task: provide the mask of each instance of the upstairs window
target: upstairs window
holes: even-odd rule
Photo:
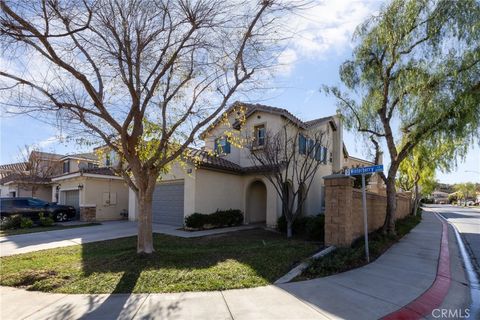
[[[231,151],[231,145],[229,141],[225,138],[222,137],[215,140],[215,152],[218,154],[229,154]]]
[[[70,164],[69,160],[67,160],[63,162],[63,173],[69,173],[70,171]]]
[[[255,146],[264,146],[266,141],[266,130],[265,125],[257,125],[259,126],[255,126],[254,130],[255,136]]]

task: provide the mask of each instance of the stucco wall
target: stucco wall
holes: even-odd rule
[[[195,203],[194,212],[205,213],[210,213],[214,212],[218,209],[224,210],[227,209],[239,209],[245,212],[244,202],[243,204],[244,193],[243,186],[244,182],[244,178],[241,176],[208,170],[198,169],[195,174]],[[186,215],[193,213],[186,211]],[[187,189],[185,195],[189,192]]]
[[[59,202],[60,204],[64,203],[64,195],[63,191],[75,190],[79,190],[79,203],[80,207],[89,206],[87,207],[96,206],[96,221],[117,220],[123,218],[120,214],[123,210],[127,211],[129,208],[128,204],[129,200],[128,188],[122,179],[98,178],[81,176],[59,181],[53,186],[54,190],[57,185],[60,185],[59,196]],[[112,193],[116,193],[116,204],[104,204],[103,198],[104,194],[109,192]],[[83,185],[83,187],[80,191],[78,185]],[[52,191],[52,198],[55,191]]]
[[[361,190],[353,189],[353,178],[339,175],[335,177],[329,177],[325,180],[326,190],[325,232],[325,245],[349,246],[358,238],[364,235],[364,228]],[[386,196],[378,194],[367,192],[368,231],[372,232],[382,227],[385,218],[387,201]],[[396,218],[400,219],[407,216],[411,211],[411,195],[407,193],[397,195],[397,205]]]
[[[121,211],[128,211],[128,189],[123,180],[113,179],[101,179],[86,177],[84,188],[82,193],[84,194],[83,203],[85,205],[96,205],[96,221],[111,220],[117,220],[122,218]],[[116,204],[105,204],[103,200],[104,193],[116,193]]]

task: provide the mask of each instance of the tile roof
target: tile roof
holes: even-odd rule
[[[269,113],[277,114],[286,118],[303,129],[307,129],[318,124],[328,121],[332,120],[332,116],[324,117],[311,120],[307,121],[302,121],[287,110],[286,109],[259,104],[243,103],[244,102],[235,101],[224,113],[229,113],[236,108],[240,106],[246,108],[245,117],[247,118],[257,111]],[[213,128],[222,120],[222,116],[219,116],[205,131],[200,134],[201,139],[208,131]]]
[[[30,157],[35,156],[41,158],[46,158],[56,160],[62,159],[63,155],[59,154],[44,152],[35,150],[31,152]]]
[[[5,176],[0,179],[0,184],[4,184],[9,182],[22,183],[28,183],[37,184],[50,183],[51,179],[49,178],[34,176],[23,175],[18,173],[12,173],[10,174]]]
[[[84,174],[84,173],[89,174],[93,174],[109,176],[118,176],[113,170],[112,168],[108,167],[98,167],[96,168],[83,168],[77,171],[65,173],[53,177],[53,178],[57,178],[70,175],[73,174],[79,173]]]
[[[257,166],[243,167],[237,164],[226,159],[209,153],[203,150],[201,150],[190,148],[189,150],[189,154],[191,157],[195,157],[198,162],[198,167],[208,169],[215,169],[219,170],[226,171],[238,174],[246,174],[259,173],[273,170],[273,168],[268,166]]]
[[[80,158],[88,160],[98,161],[99,160],[97,155],[94,153],[79,153],[77,154],[70,154],[63,157],[63,158],[67,158],[71,157],[76,158]]]
[[[8,164],[0,165],[0,172],[13,172],[26,171],[27,169],[27,162],[20,162],[18,163],[12,163]]]

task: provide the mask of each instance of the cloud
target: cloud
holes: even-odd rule
[[[288,21],[288,25],[285,26],[286,32],[291,32],[291,39],[285,51],[279,56],[278,61],[283,67],[283,73],[288,73],[293,69],[296,62],[302,60],[328,59],[330,52],[342,53],[352,47],[352,36],[357,26],[361,23],[368,17],[375,14],[381,6],[381,1],[368,0],[364,1],[338,0],[326,0],[324,1],[318,1],[307,9],[296,12]],[[284,67],[288,64],[288,68]]]

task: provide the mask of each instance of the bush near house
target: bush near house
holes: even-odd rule
[[[233,209],[228,210],[217,210],[216,212],[209,214],[195,213],[185,218],[185,227],[193,229],[205,229],[236,226],[243,224],[243,214],[241,210]]]
[[[21,227],[22,216],[17,214],[16,215],[12,215],[4,220],[2,222],[0,226],[2,230],[9,229],[17,229]]]
[[[43,212],[41,213],[39,213],[39,225],[44,227],[48,227],[54,225],[55,222],[52,217],[51,214],[48,214],[48,216],[45,216]]]
[[[20,228],[24,229],[25,228],[32,228],[34,223],[33,222],[30,218],[25,217],[21,217],[20,224]]]
[[[320,214],[316,216],[309,216],[299,217],[294,221],[293,226],[293,234],[301,237],[305,237],[307,240],[318,241],[324,242],[324,232],[325,218],[323,214]],[[283,214],[277,221],[277,228],[281,233],[286,233],[287,229],[287,223],[286,219]]]

